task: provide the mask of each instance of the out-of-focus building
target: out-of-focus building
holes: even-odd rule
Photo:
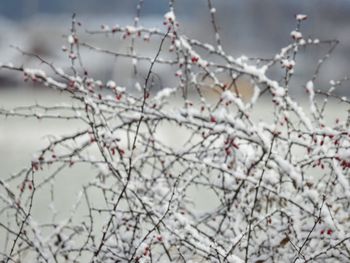
[[[284,0],[236,0],[232,1],[218,0],[213,2],[217,11],[217,18],[224,49],[234,56],[244,55],[266,58],[271,57],[282,47],[290,42],[290,33],[295,27],[296,23],[294,18],[295,14],[302,13],[308,14],[309,18],[302,26],[303,35],[326,39],[339,39],[341,43],[331,60],[323,67],[322,80],[338,79],[347,74],[350,57],[350,2],[346,0],[324,0],[306,1]],[[132,23],[139,0],[122,1],[108,0],[101,1],[87,0],[66,0],[56,1],[34,0],[14,0],[12,1],[0,1],[0,62],[7,63],[11,61],[25,64],[32,63],[28,57],[24,57],[8,46],[12,45],[22,47],[31,52],[41,55],[50,60],[63,65],[67,62],[60,51],[60,47],[65,41],[62,35],[69,32],[71,14],[75,12],[84,24],[84,28],[97,28],[101,24],[117,24],[124,25]],[[211,29],[209,12],[206,1],[196,0],[178,0],[175,5],[182,32],[193,37],[214,44],[214,34],[207,32]],[[142,7],[140,24],[162,28],[162,16],[168,9],[168,1],[145,0]],[[328,49],[320,49],[297,59],[297,65],[299,69],[296,73],[299,79],[306,79],[313,71],[318,60]],[[93,56],[86,56],[87,63],[98,78],[110,78],[116,75],[111,71],[111,67],[104,59],[100,60]],[[11,83],[14,79],[0,71],[0,81]]]

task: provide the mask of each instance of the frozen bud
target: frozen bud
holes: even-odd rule
[[[71,52],[69,55],[69,57],[71,60],[75,60],[77,57],[75,53]]]
[[[295,40],[299,40],[302,39],[302,33],[298,31],[293,31],[290,33],[291,37]]]
[[[199,59],[197,56],[192,56],[191,59],[192,63],[197,63]]]
[[[116,88],[116,83],[114,81],[110,80],[111,81],[108,81],[106,85],[107,85],[107,87],[112,89]]]
[[[180,70],[176,71],[175,76],[177,77],[181,77],[182,76],[182,72],[183,71]]]
[[[103,85],[102,81],[101,80],[97,80],[96,82],[95,80],[95,84],[99,87],[101,88]]]
[[[296,16],[296,20],[299,21],[303,21],[307,19],[309,17],[307,15],[303,14],[297,14]]]
[[[167,12],[164,16],[166,22],[168,22],[173,23],[175,20],[175,15],[173,11],[168,11],[170,12]]]
[[[311,91],[312,93],[314,89],[314,85],[313,81],[308,81],[306,85],[306,87],[307,91],[311,93]]]
[[[299,41],[299,45],[305,45],[306,43],[307,42],[303,39],[302,39]]]
[[[70,45],[74,44],[75,40],[73,35],[69,35],[67,39],[69,44],[72,44]]]
[[[289,70],[293,69],[295,65],[295,61],[293,60],[283,59],[281,62],[283,67],[289,69]]]

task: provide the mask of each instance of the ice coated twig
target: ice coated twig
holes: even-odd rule
[[[133,25],[102,25],[100,29],[80,30],[81,24],[74,14],[66,41],[69,48],[63,48],[68,61],[66,68],[60,68],[40,56],[16,47],[17,51],[40,62],[40,68],[31,68],[24,65],[0,64],[0,70],[17,72],[23,75],[24,81],[64,94],[68,102],[64,104],[48,105],[35,104],[10,108],[0,107],[0,115],[4,118],[22,118],[45,121],[50,119],[79,124],[79,129],[72,128],[68,134],[47,135],[47,145],[37,152],[24,168],[0,182],[0,230],[7,235],[0,259],[5,262],[280,262],[345,262],[350,260],[349,216],[350,198],[350,114],[341,114],[331,121],[325,117],[333,101],[349,107],[349,100],[337,93],[349,80],[349,76],[324,84],[319,81],[322,67],[334,51],[339,41],[306,38],[301,26],[308,18],[305,14],[296,15],[296,26],[289,35],[290,43],[276,52],[272,58],[232,57],[222,44],[217,12],[211,0],[207,1],[214,38],[213,45],[183,34],[181,19],[177,16],[175,1],[169,1],[169,9],[157,28],[143,27],[141,16],[144,0],[138,0]],[[131,80],[125,88],[120,79],[95,79],[83,57],[86,50],[100,56],[122,59],[131,66]],[[92,175],[80,188],[67,214],[59,210],[57,202],[64,193],[57,182],[64,172],[75,171],[76,167],[86,167]],[[300,87],[292,81],[300,65],[302,52],[326,46],[326,54],[316,63],[314,71]],[[118,37],[127,46],[126,50],[116,50],[99,46],[89,40],[92,36],[114,41],[110,36]],[[52,214],[43,221],[38,219],[34,206],[46,201]],[[268,118],[258,121],[262,103],[269,106]],[[301,100],[290,95],[290,89],[299,89],[307,99]],[[139,45],[150,45],[152,53],[141,50]],[[196,195],[198,190],[201,194],[198,202]]]

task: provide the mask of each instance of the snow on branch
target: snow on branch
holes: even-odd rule
[[[23,55],[34,57],[43,67],[35,69],[20,65],[0,64],[0,69],[20,72],[26,82],[44,86],[66,95],[69,103],[62,105],[39,105],[19,106],[12,109],[0,107],[0,116],[15,118],[51,119],[80,122],[79,130],[72,129],[70,133],[50,136],[48,144],[37,153],[20,172],[0,181],[0,228],[6,235],[6,245],[2,250],[0,257],[3,262],[276,262],[345,262],[350,260],[349,180],[350,158],[349,116],[327,122],[325,117],[330,101],[347,105],[348,101],[335,92],[348,78],[331,83],[328,91],[322,90],[318,78],[322,66],[338,42],[305,38],[300,25],[308,18],[304,13],[296,16],[297,27],[290,33],[290,43],[268,59],[230,56],[225,50],[220,33],[217,13],[212,1],[208,0],[209,17],[214,35],[214,45],[183,34],[181,21],[176,14],[173,0],[158,28],[143,27],[140,17],[143,1],[139,0],[134,25],[102,25],[100,29],[86,30],[87,38],[82,38],[81,25],[74,14],[64,50],[67,60],[67,67],[63,69],[37,55],[18,49]],[[87,72],[82,50],[100,55],[126,59],[132,67],[132,79],[127,86],[119,79],[95,79],[93,72]],[[66,215],[56,209],[56,199],[65,194],[56,182],[64,171],[69,171],[77,167],[87,167],[94,174],[88,183],[82,183],[78,196],[69,204],[70,212]],[[315,72],[301,88],[291,82],[299,65],[300,50],[314,49],[321,46],[331,47],[324,58],[316,65]],[[89,37],[96,36],[108,41],[114,41],[111,35],[118,37],[129,46],[125,52],[101,47],[89,42]],[[47,216],[44,221],[39,221],[33,208],[42,198],[50,207],[52,216]],[[291,97],[289,90],[301,89],[307,100]],[[264,110],[261,105],[270,105],[267,118],[261,118]],[[197,191],[206,206],[196,204]],[[146,52],[139,46],[152,46],[152,52]],[[158,78],[162,79],[160,88],[154,85]],[[270,73],[277,67],[279,73]]]

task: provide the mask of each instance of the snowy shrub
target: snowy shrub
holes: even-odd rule
[[[0,112],[3,117],[35,118],[45,121],[51,119],[79,123],[79,129],[72,128],[71,133],[50,136],[48,145],[35,155],[26,168],[11,176],[0,180],[1,219],[0,226],[5,248],[1,254],[2,262],[345,262],[350,260],[350,192],[349,188],[350,144],[349,118],[340,112],[337,119],[327,119],[331,105],[348,104],[347,98],[338,96],[336,91],[348,78],[322,85],[318,80],[320,69],[339,42],[305,37],[300,26],[307,21],[307,15],[296,15],[296,25],[285,37],[291,41],[270,58],[235,57],[226,53],[220,37],[216,10],[208,0],[208,11],[215,43],[208,44],[184,34],[172,4],[157,28],[145,28],[139,19],[142,1],[138,5],[138,12],[133,25],[121,26],[104,25],[99,29],[84,31],[74,15],[70,32],[66,37],[63,51],[69,62],[67,68],[61,68],[39,56],[26,53],[24,48],[19,51],[38,60],[42,64],[39,69],[18,65],[1,65],[2,70],[19,71],[28,83],[33,82],[70,98],[65,105],[34,105],[10,109],[1,107]],[[84,63],[84,51],[122,59],[132,70],[134,78],[121,85],[119,79],[97,80]],[[55,208],[55,201],[65,195],[64,186],[58,187],[56,183],[62,173],[69,171],[78,165],[94,175],[82,184],[76,201],[66,205],[71,211],[65,215]],[[301,86],[293,83],[299,60],[307,50],[324,48],[328,50],[315,66],[315,72]],[[82,34],[113,42],[116,38],[129,47],[125,53],[97,46],[81,39]],[[42,210],[50,208],[51,215],[38,222],[34,208],[39,201]],[[290,89],[299,89],[304,96],[293,98],[290,94]],[[143,52],[145,46],[152,46],[152,52]]]

